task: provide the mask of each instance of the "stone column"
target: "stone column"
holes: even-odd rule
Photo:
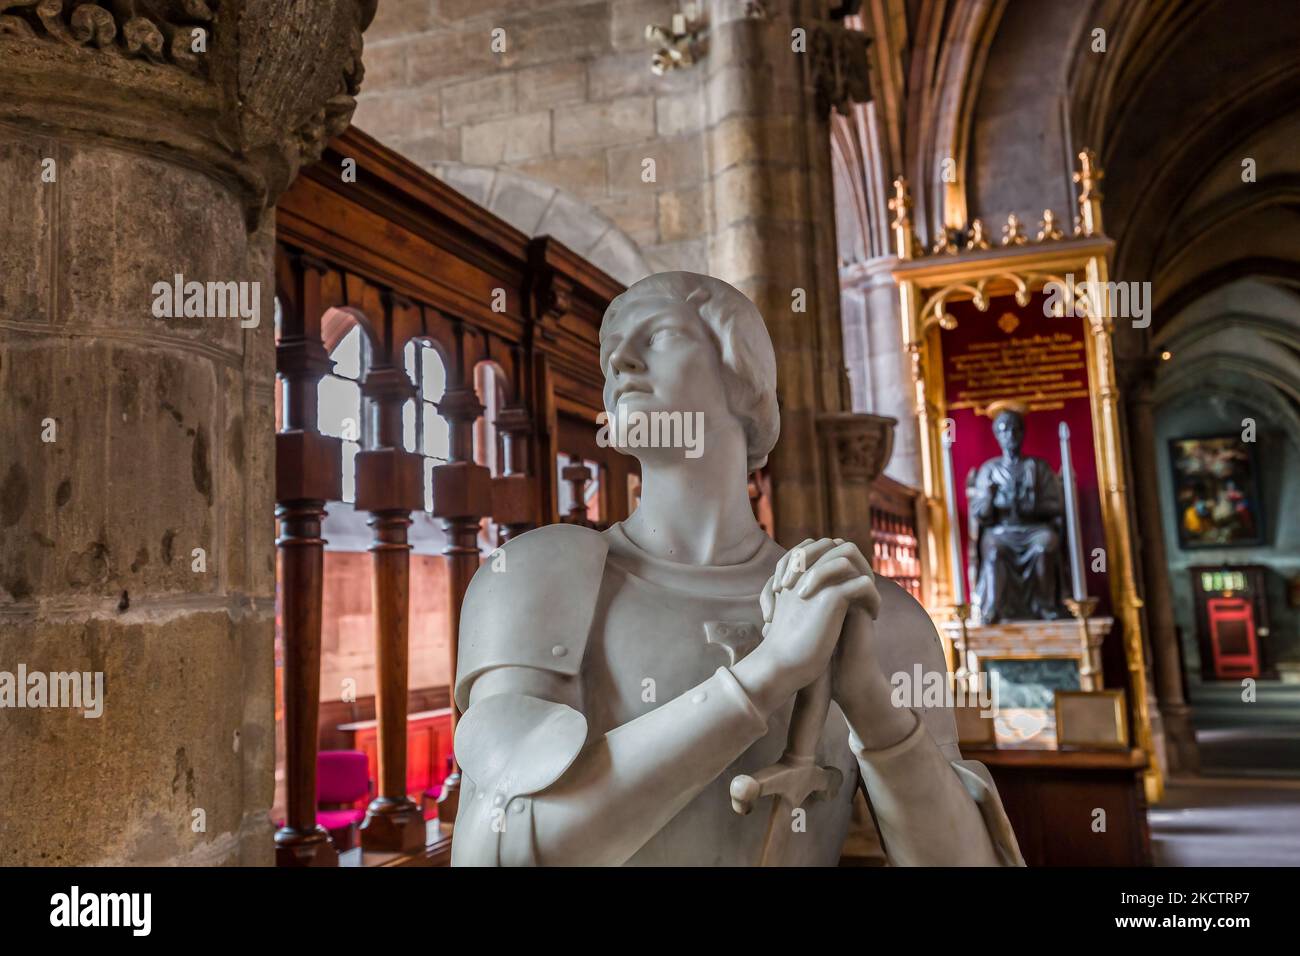
[[[1183,694],[1182,662],[1175,622],[1157,477],[1162,466],[1157,455],[1153,389],[1154,369],[1150,361],[1143,361],[1139,369],[1129,362],[1126,376],[1127,418],[1131,436],[1130,451],[1132,463],[1136,528],[1144,588],[1143,592],[1158,709],[1162,720],[1169,773],[1195,774],[1199,769],[1199,757],[1191,710]]]
[[[885,474],[914,488],[922,487],[920,453],[910,369],[910,359],[903,343],[899,291],[891,273],[901,260],[893,256],[878,256],[841,269],[842,301],[845,306],[845,347],[848,354],[850,333],[857,337],[855,353],[848,360],[850,375],[854,377],[854,409],[897,418],[894,446],[885,468]]]
[[[710,8],[710,46],[704,61],[709,174],[713,204],[713,227],[709,248],[709,269],[750,296],[766,319],[777,354],[782,436],[769,462],[777,540],[790,544],[829,531],[831,504],[819,448],[817,415],[847,411],[851,405],[843,360],[830,149],[829,111],[835,104],[866,97],[866,38],[830,19],[826,0],[714,0]]]
[[[270,864],[273,856],[274,680],[274,200],[349,120],[361,77],[361,34],[375,10],[374,0],[304,3],[276,0],[0,4],[0,393],[0,446],[6,450],[0,497],[0,671],[85,673],[93,695],[69,705],[0,710],[0,841],[6,864]]]

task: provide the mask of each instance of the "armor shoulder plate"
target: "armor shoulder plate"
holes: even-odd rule
[[[608,545],[602,533],[578,525],[556,524],[537,528],[509,541],[496,556],[480,567],[470,583],[461,610],[454,700],[462,711],[468,708],[470,687],[477,676],[493,668],[508,666],[531,667],[571,677],[579,672],[600,587]]]
[[[933,621],[922,605],[905,590],[890,579],[877,577],[876,582],[882,598],[881,609],[876,622],[874,652],[881,669],[887,678],[896,673],[914,674],[918,666],[922,675],[935,674],[946,676],[948,671],[941,641]],[[914,710],[918,713],[934,741],[949,760],[960,759],[955,716],[950,706],[915,706]]]

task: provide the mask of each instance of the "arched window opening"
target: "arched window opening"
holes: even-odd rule
[[[448,462],[450,427],[437,408],[446,390],[446,369],[442,357],[434,347],[427,343],[411,341],[407,343],[404,353],[406,371],[418,388],[418,399],[407,404],[409,409],[404,409],[404,442],[408,451],[417,451],[423,458],[424,509],[429,513],[433,511],[433,491],[432,482],[434,466]]]
[[[368,428],[362,405],[361,386],[370,363],[369,346],[360,326],[355,324],[343,337],[330,353],[335,368],[320,380],[318,387],[318,429],[321,433],[342,439],[342,501],[355,502],[355,458],[366,442]]]
[[[475,390],[484,407],[484,413],[474,422],[474,456],[477,464],[487,467],[494,477],[501,476],[505,472],[504,444],[496,426],[496,421],[504,402],[504,389],[499,368],[491,362],[481,362],[475,369]]]

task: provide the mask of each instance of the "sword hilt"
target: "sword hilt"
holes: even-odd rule
[[[801,806],[812,793],[826,792],[831,797],[837,792],[841,777],[839,769],[818,767],[815,762],[816,749],[825,725],[831,699],[831,674],[829,669],[815,681],[796,695],[790,723],[786,749],[778,762],[751,775],[738,775],[731,781],[730,792],[733,809],[743,815],[750,813],[760,798],[772,795],[786,801],[792,809]]]

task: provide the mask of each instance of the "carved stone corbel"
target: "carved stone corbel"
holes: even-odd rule
[[[819,23],[810,32],[810,49],[818,109],[827,114],[833,109],[844,115],[848,115],[852,103],[863,103],[872,100],[870,80],[869,49],[871,38],[861,31],[846,29],[841,23]]]
[[[870,493],[872,483],[880,476],[891,455],[897,419],[863,413],[842,412],[818,414],[816,421],[826,483],[825,496],[829,510],[827,526],[833,535],[855,542],[864,554],[870,554],[871,536]]]

